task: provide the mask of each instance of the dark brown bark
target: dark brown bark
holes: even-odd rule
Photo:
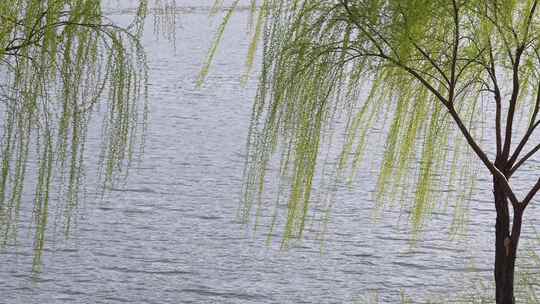
[[[514,208],[513,222],[510,232],[510,222],[509,203],[506,197],[504,189],[497,180],[497,178],[494,178],[494,187],[495,207],[497,212],[496,227],[495,259],[494,272],[496,291],[496,304],[515,304],[514,291],[514,274],[516,254],[518,244],[521,231],[523,208],[517,204]]]

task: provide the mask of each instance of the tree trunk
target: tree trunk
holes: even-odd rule
[[[504,190],[494,178],[494,187],[495,205],[497,213],[496,226],[495,258],[494,273],[496,289],[496,304],[515,304],[514,291],[514,273],[516,253],[518,243],[521,229],[523,210],[519,206],[515,206],[511,234],[510,231],[510,219],[508,201]]]

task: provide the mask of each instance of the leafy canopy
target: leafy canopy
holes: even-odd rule
[[[276,155],[279,160],[279,193],[270,222],[270,236],[277,222],[284,218],[284,246],[291,239],[302,237],[309,213],[322,209],[314,204],[313,192],[321,186],[320,177],[324,175],[324,146],[338,144],[341,150],[335,169],[336,176],[350,175],[362,167],[369,140],[386,136],[375,195],[380,203],[398,200],[409,208],[412,231],[421,232],[425,217],[438,201],[455,201],[454,232],[461,229],[476,174],[475,164],[482,164],[503,183],[511,202],[518,204],[518,199],[510,187],[510,178],[540,147],[536,146],[521,156],[537,124],[538,100],[540,84],[539,21],[537,1],[449,0],[354,0],[316,1],[252,0],[258,15],[249,54],[253,54],[260,36],[262,41],[262,67],[249,138],[242,215],[245,220],[258,216],[264,208],[266,181]],[[344,132],[346,139],[331,141],[338,129]],[[535,193],[534,188],[522,202],[526,205]],[[498,159],[505,160],[505,167],[498,166]]]

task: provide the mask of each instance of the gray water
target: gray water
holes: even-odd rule
[[[474,279],[491,279],[494,221],[489,180],[483,171],[479,174],[476,193],[471,204],[469,234],[464,237],[449,241],[450,214],[436,211],[420,241],[411,248],[406,216],[396,208],[386,209],[377,221],[373,221],[371,193],[375,186],[377,173],[373,168],[360,171],[353,188],[338,191],[324,243],[311,238],[284,251],[279,250],[279,239],[266,245],[264,234],[247,230],[236,218],[241,186],[245,147],[251,104],[256,84],[253,78],[244,86],[240,85],[248,42],[246,35],[247,12],[239,12],[233,17],[208,80],[202,89],[195,88],[196,79],[220,17],[208,18],[207,2],[179,1],[185,8],[179,16],[175,50],[167,40],[156,38],[149,25],[144,40],[149,57],[150,75],[150,118],[144,157],[131,173],[127,182],[107,194],[103,200],[90,197],[77,211],[78,221],[69,239],[58,233],[50,233],[44,254],[42,273],[32,277],[32,238],[28,227],[22,224],[18,243],[7,247],[0,254],[0,303],[11,304],[42,303],[352,303],[371,293],[379,293],[382,303],[397,303],[401,291],[424,298],[451,297],[470,285]],[[526,220],[533,220],[536,206],[527,211]],[[531,235],[531,229],[526,226],[524,235]]]

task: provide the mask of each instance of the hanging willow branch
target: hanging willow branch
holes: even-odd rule
[[[122,28],[104,15],[102,1],[88,0],[16,0],[0,2],[0,107],[2,114],[0,165],[0,230],[4,241],[15,235],[21,204],[33,204],[25,208],[33,210],[36,229],[36,261],[40,261],[52,200],[58,198],[65,202],[63,209],[66,233],[69,233],[74,211],[82,191],[89,126],[93,116],[101,125],[101,149],[100,164],[103,188],[110,187],[118,173],[125,174],[133,157],[134,150],[144,131],[146,122],[146,86],[148,77],[145,54],[139,41],[148,9],[148,0],[139,0],[132,24]],[[171,11],[172,3],[157,1],[167,6],[162,10]]]

